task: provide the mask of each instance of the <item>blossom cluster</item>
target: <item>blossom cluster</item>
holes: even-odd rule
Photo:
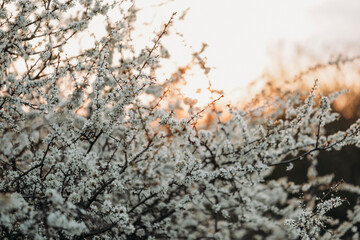
[[[350,236],[357,239],[360,220],[360,203],[348,211],[347,219],[340,222],[327,213],[348,201],[335,193],[338,189],[360,195],[359,186],[343,183],[334,185],[333,175],[319,176],[316,168],[318,152],[338,150],[349,145],[360,146],[360,119],[345,131],[327,134],[324,127],[339,118],[330,108],[337,94],[322,97],[317,101],[316,83],[305,97],[301,92],[288,93],[261,106],[250,106],[243,109],[228,105],[229,116],[225,121],[214,100],[204,107],[198,107],[195,102],[176,94],[176,80],[171,78],[165,83],[158,83],[153,72],[161,66],[161,55],[157,54],[161,41],[175,17],[174,13],[155,39],[153,47],[146,47],[139,53],[133,50],[130,34],[137,10],[133,7],[126,9],[122,8],[123,1],[108,3],[98,0],[37,1],[16,0],[3,1],[0,12],[0,164],[0,238],[5,239],[298,239],[339,239]],[[68,58],[63,47],[79,33],[87,29],[89,22],[97,15],[107,16],[108,11],[118,7],[124,19],[113,23],[108,19],[107,36],[95,41],[94,46]],[[290,171],[298,161],[310,161],[307,182],[296,184],[284,178],[268,178],[279,165],[287,165]],[[216,119],[206,126],[198,121],[210,114]],[[75,16],[67,13],[74,9],[78,10]],[[17,68],[22,63],[25,69]],[[186,108],[190,114],[184,114]]]

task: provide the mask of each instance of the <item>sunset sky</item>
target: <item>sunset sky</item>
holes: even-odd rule
[[[140,9],[138,17],[138,31],[144,37],[138,42],[146,43],[160,24],[166,22],[172,12],[177,11],[179,18],[184,10],[188,9],[183,20],[176,19],[170,31],[171,36],[163,41],[168,47],[174,61],[181,65],[190,59],[185,53],[190,50],[198,51],[203,41],[209,45],[203,56],[207,57],[209,66],[214,67],[210,75],[214,86],[222,89],[229,95],[236,98],[236,94],[240,94],[250,81],[260,76],[265,69],[272,66],[275,57],[283,47],[281,58],[286,58],[285,54],[292,55],[295,45],[303,47],[306,54],[326,61],[329,57],[340,53],[344,54],[355,55],[360,52],[359,47],[354,46],[360,38],[360,31],[355,31],[359,28],[360,16],[360,1],[354,0],[304,0],[300,1],[278,0],[254,0],[250,1],[236,0],[217,1],[213,0],[195,0],[154,1],[142,0],[135,2]],[[191,81],[195,89],[202,85],[206,85],[206,81],[199,76],[196,80]],[[177,32],[183,34],[183,39],[175,37]]]
[[[171,62],[164,64],[164,73],[159,78],[168,78],[170,73],[175,70],[177,66],[184,66],[191,61],[191,53],[201,50],[202,43],[206,43],[208,47],[202,56],[207,58],[208,67],[212,67],[209,78],[215,88],[223,89],[228,100],[235,101],[242,95],[248,94],[246,86],[253,80],[261,76],[266,69],[274,69],[280,60],[290,69],[300,70],[312,62],[299,62],[299,54],[310,60],[324,62],[339,54],[351,57],[360,53],[360,48],[357,43],[360,39],[359,25],[360,21],[360,0],[301,0],[296,1],[284,0],[226,0],[222,1],[208,0],[136,0],[135,5],[139,9],[133,37],[135,44],[139,49],[151,45],[153,40],[174,11],[178,13],[169,31],[169,35],[161,40],[168,49],[171,56]],[[208,96],[204,90],[201,94],[196,95],[196,90],[200,88],[205,89],[208,85],[208,78],[195,69],[191,75],[187,76],[187,85],[182,90],[185,95],[208,101]],[[88,27],[98,35],[105,34],[105,30],[98,26],[99,22]],[[114,16],[118,15],[115,10]]]

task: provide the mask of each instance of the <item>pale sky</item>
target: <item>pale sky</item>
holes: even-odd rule
[[[174,25],[170,31],[173,36],[177,32],[182,33],[185,44],[180,38],[172,37],[164,40],[174,60],[183,65],[188,60],[184,52],[189,51],[191,46],[194,51],[199,50],[202,41],[210,45],[204,53],[210,66],[215,67],[211,72],[210,77],[215,87],[221,88],[227,93],[234,94],[234,89],[244,90],[250,81],[260,76],[266,67],[271,67],[272,61],[271,56],[277,53],[280,43],[291,49],[296,44],[306,48],[307,53],[326,60],[329,56],[341,53],[355,55],[360,52],[360,47],[354,46],[360,39],[360,1],[356,0],[240,0],[174,0],[160,6],[156,5],[165,1],[137,0],[137,5],[141,10],[138,17],[139,23],[145,21],[148,25],[139,25],[141,33],[146,40],[154,31],[159,29],[159,24],[166,22],[172,12],[177,11],[179,17],[183,10],[189,8],[183,21],[175,20]],[[206,86],[205,80],[200,77],[195,82],[196,88],[202,84]],[[347,51],[351,46],[351,52]]]
[[[360,48],[358,43],[360,39],[360,0],[213,0],[135,0],[136,5],[140,10],[137,16],[136,30],[133,34],[135,42],[140,49],[145,45],[150,46],[152,40],[168,20],[173,12],[178,12],[173,25],[170,29],[170,35],[165,37],[162,41],[168,49],[172,58],[173,67],[186,65],[191,59],[191,52],[200,50],[202,43],[207,43],[208,47],[202,56],[206,56],[208,64],[212,69],[209,76],[215,88],[219,88],[224,90],[229,99],[234,100],[246,90],[246,85],[261,75],[266,68],[271,68],[274,63],[274,56],[279,55],[280,46],[282,46],[281,58],[285,58],[285,63],[292,67],[297,67],[298,62],[294,60],[293,50],[296,45],[303,47],[305,54],[326,62],[330,57],[340,53],[351,56],[359,54]],[[207,88],[207,79],[201,74],[196,73],[192,76],[188,76],[188,86],[183,89],[185,94],[193,98],[197,88]],[[178,19],[187,8],[187,13],[183,20]],[[164,78],[169,77],[169,72],[164,71]],[[286,54],[290,54],[293,58],[286,59]],[[98,33],[102,32],[98,27],[94,27]],[[166,70],[173,70],[170,66],[166,65]],[[202,98],[208,100],[207,96],[203,95]]]

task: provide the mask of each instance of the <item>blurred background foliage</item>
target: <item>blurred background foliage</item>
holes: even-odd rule
[[[334,111],[338,112],[340,116],[338,120],[325,126],[326,135],[332,134],[340,130],[345,130],[360,117],[360,55],[344,56],[340,55],[332,57],[326,61],[322,61],[313,56],[306,55],[305,51],[298,51],[296,60],[309,63],[305,66],[300,64],[296,67],[290,65],[297,62],[289,61],[274,60],[273,67],[268,70],[258,79],[252,82],[251,86],[263,86],[255,99],[262,99],[280,97],[289,92],[299,91],[300,92],[308,92],[313,85],[315,79],[318,79],[319,88],[317,89],[318,97],[322,95],[326,95],[346,88],[347,92],[337,98],[332,105]],[[344,182],[356,185],[360,185],[360,148],[353,146],[347,146],[338,151],[321,151],[317,157],[317,163],[316,167],[319,176],[334,175],[334,182],[344,181]],[[308,181],[307,173],[311,159],[305,159],[301,161],[294,162],[294,167],[291,171],[286,171],[286,165],[277,166],[267,180],[280,178],[284,177],[296,184],[300,184]],[[352,209],[359,199],[356,194],[347,193],[340,191],[335,194],[348,199],[348,204],[344,204],[340,207],[335,209],[330,212],[332,216],[341,220],[345,219],[347,209]],[[319,191],[318,195],[321,196],[323,193]]]

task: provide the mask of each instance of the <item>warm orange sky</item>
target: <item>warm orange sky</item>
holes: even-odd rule
[[[139,0],[135,3],[141,10],[138,16],[139,25],[138,30],[143,36],[144,44],[152,35],[154,29],[158,29],[159,24],[165,22],[173,11],[177,11],[179,17],[184,10],[189,8],[183,21],[175,20],[174,25],[170,31],[173,36],[177,32],[182,33],[185,44],[180,38],[170,37],[164,40],[169,49],[173,59],[180,64],[185,64],[189,57],[183,52],[188,52],[191,46],[194,51],[199,50],[202,42],[206,42],[209,46],[205,53],[208,60],[209,65],[216,68],[212,70],[210,76],[214,86],[222,89],[234,99],[245,90],[246,85],[252,80],[260,76],[266,67],[271,67],[273,56],[278,53],[280,42],[287,51],[297,44],[306,48],[307,54],[327,60],[330,56],[340,53],[347,53],[347,46],[353,46],[360,38],[360,31],[357,31],[360,20],[360,0],[303,0],[299,1],[285,0],[226,0],[222,1],[212,0],[189,0],[159,1]],[[206,79],[193,77],[192,84],[196,85],[193,90],[202,85],[207,86]],[[359,54],[360,48],[352,47],[350,55]],[[149,23],[143,26],[142,22]],[[159,6],[158,3],[166,3]]]
[[[209,66],[214,67],[210,73],[210,78],[215,88],[223,89],[228,99],[235,101],[242,95],[247,94],[246,85],[261,75],[266,68],[271,68],[274,63],[274,56],[279,55],[280,45],[283,49],[281,56],[289,66],[294,67],[299,62],[285,55],[294,52],[294,46],[298,45],[305,48],[305,54],[326,61],[329,57],[340,53],[351,56],[356,55],[360,52],[360,47],[355,45],[360,39],[360,31],[357,31],[360,20],[360,1],[356,0],[227,0],[220,1],[215,0],[135,0],[135,4],[140,10],[137,17],[137,22],[133,36],[136,44],[141,48],[146,45],[150,46],[155,34],[169,18],[174,11],[178,12],[173,25],[170,29],[170,36],[166,36],[162,41],[169,49],[173,66],[166,65],[166,69],[170,71],[177,66],[183,66],[191,61],[191,52],[199,50],[203,42],[209,45],[203,56],[207,57]],[[200,74],[196,74],[192,76],[187,76],[188,86],[182,90],[186,94],[194,98],[196,89],[207,87],[207,78]],[[101,35],[101,27],[95,25],[89,25],[96,33]],[[187,8],[188,12],[183,20],[178,19]],[[207,102],[208,97],[206,94],[198,97]],[[163,78],[169,77],[169,73],[165,72]],[[183,37],[179,37],[177,33],[181,33]],[[352,51],[348,50],[350,45]]]

